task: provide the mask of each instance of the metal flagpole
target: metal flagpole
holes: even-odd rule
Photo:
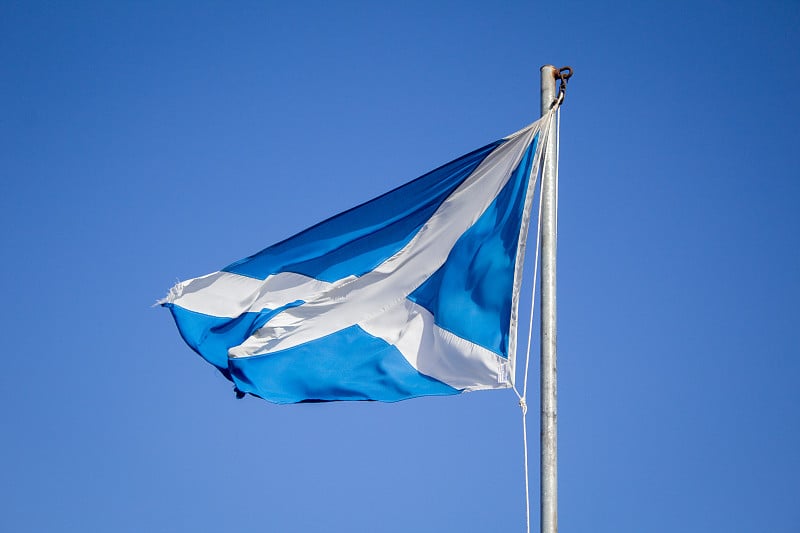
[[[556,348],[556,246],[557,242],[556,181],[556,168],[557,138],[552,125],[543,156],[542,187],[541,288],[541,352],[540,441],[540,533],[557,533],[557,389]],[[541,116],[545,115],[551,108],[556,98],[556,83],[559,71],[553,65],[541,66]]]

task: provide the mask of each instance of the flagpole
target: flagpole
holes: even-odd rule
[[[557,496],[557,378],[556,355],[556,252],[557,248],[556,169],[557,138],[552,129],[543,155],[542,186],[541,290],[541,353],[540,392],[540,528],[541,533],[557,533],[558,527]],[[558,77],[558,69],[551,65],[546,65],[541,68],[541,116],[545,115],[551,108],[556,97],[556,81]]]

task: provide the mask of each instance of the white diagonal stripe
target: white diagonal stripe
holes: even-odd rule
[[[258,312],[264,309],[275,309],[297,300],[312,299],[331,289],[333,284],[315,279],[304,275],[288,272],[284,272],[272,275],[262,280],[227,272],[217,272],[182,282],[172,288],[169,295],[161,303],[173,303],[185,309],[213,316],[234,318],[246,312]],[[337,283],[345,283],[356,278],[350,275]]]

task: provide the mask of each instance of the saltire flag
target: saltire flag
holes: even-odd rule
[[[542,148],[546,143],[552,112],[526,128],[465,155],[383,195],[322,222],[287,239],[213,273],[178,283],[160,303],[169,309],[185,342],[235,384],[237,390],[280,404],[310,401],[375,400],[390,402],[419,396],[456,394],[473,390],[507,388],[513,386],[518,304],[524,251]]]

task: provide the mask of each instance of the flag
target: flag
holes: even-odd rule
[[[347,400],[395,401],[426,395],[450,395],[473,390],[507,388],[513,384],[518,304],[524,249],[539,163],[553,113],[549,113],[526,128],[465,155],[375,199],[337,215],[219,271],[176,284],[159,303],[170,310],[185,342],[235,384],[236,389],[276,403]]]

